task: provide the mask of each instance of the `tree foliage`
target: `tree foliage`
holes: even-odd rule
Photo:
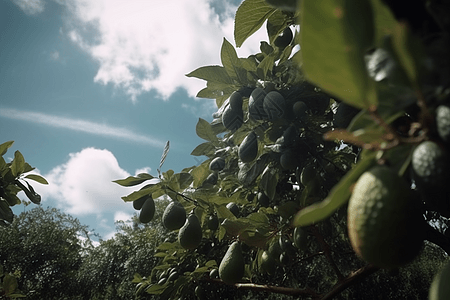
[[[0,228],[0,264],[9,272],[19,274],[18,282],[21,289],[28,299],[69,299],[79,293],[80,287],[77,281],[77,273],[82,263],[83,255],[92,246],[88,229],[80,224],[78,220],[56,209],[44,209],[40,206],[19,214],[9,226]]]
[[[222,66],[202,66],[186,76],[206,80],[206,87],[197,93],[198,97],[215,99],[217,109],[211,122],[199,118],[195,131],[203,141],[190,154],[207,158],[201,165],[185,168],[179,174],[171,170],[162,173],[161,168],[168,152],[167,143],[158,171],[158,179],[122,199],[132,202],[148,196],[155,199],[165,194],[200,220],[203,239],[195,249],[186,249],[174,238],[159,245],[155,256],[161,260],[147,277],[136,277],[137,296],[147,293],[162,299],[190,298],[206,294],[206,298],[246,298],[259,293],[280,294],[317,299],[329,299],[333,297],[369,299],[375,295],[366,288],[377,283],[384,298],[423,298],[444,256],[442,251],[450,252],[450,239],[444,233],[450,205],[448,193],[440,193],[444,186],[429,185],[410,164],[417,146],[428,140],[434,141],[448,155],[447,116],[436,121],[435,109],[448,105],[449,64],[448,45],[449,19],[439,11],[449,9],[437,1],[428,1],[427,11],[415,4],[414,18],[398,9],[397,4],[378,0],[350,1],[278,1],[244,0],[237,10],[235,20],[235,42],[238,47],[265,23],[270,42],[261,42],[259,53],[241,59],[231,43],[224,38],[220,54]],[[422,225],[427,240],[421,254],[411,263],[397,270],[383,270],[355,255],[347,233],[347,203],[360,176],[377,165],[385,165],[412,188],[411,206],[417,202],[425,221]],[[234,284],[226,284],[214,275],[230,245],[240,242],[244,258],[244,276]],[[446,157],[437,163],[425,159],[428,172],[447,179],[448,161]],[[114,182],[129,187],[156,178],[147,173]],[[268,254],[276,265],[273,269],[262,268]],[[301,228],[304,237],[297,241],[294,228]],[[211,219],[218,219],[219,226],[209,226]],[[293,29],[293,40],[285,41]],[[215,163],[220,158],[220,168]]]

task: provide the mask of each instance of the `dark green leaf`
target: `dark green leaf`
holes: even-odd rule
[[[362,174],[376,163],[376,152],[369,152],[365,151],[364,159],[358,162],[356,166],[344,176],[338,184],[333,187],[327,198],[320,202],[311,205],[299,211],[294,218],[292,225],[296,227],[310,225],[318,222],[328,217],[341,206],[347,202],[351,194],[351,188],[360,176]]]
[[[277,10],[268,18],[266,26],[270,44],[273,44],[274,41],[282,31],[286,28],[287,24],[285,16],[281,10]]]
[[[18,287],[17,279],[13,275],[7,274],[6,274],[3,279],[3,290],[6,296],[8,297],[16,291]]]
[[[237,47],[241,47],[244,41],[260,28],[276,9],[267,4],[264,0],[244,0],[238,8],[236,14],[235,18],[234,35],[235,42]]]
[[[146,181],[155,178],[151,175],[146,173],[140,173],[142,174],[138,174],[136,177],[132,176],[127,177],[129,178],[112,181],[122,186],[126,186],[126,187],[130,186],[134,186],[142,183]]]
[[[276,187],[278,183],[278,173],[276,169],[272,167],[268,166],[267,166],[261,176],[260,187],[265,193],[269,198],[271,200],[273,200],[275,196],[276,192]]]

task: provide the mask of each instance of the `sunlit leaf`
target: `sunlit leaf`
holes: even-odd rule
[[[196,156],[210,155],[210,154],[214,153],[215,149],[214,145],[210,142],[206,142],[197,146],[191,153],[191,155]]]
[[[264,23],[276,10],[275,8],[270,6],[263,0],[246,0],[241,3],[236,12],[234,31],[234,36],[235,42],[237,47],[241,47],[245,40],[258,30]]]
[[[0,156],[4,156],[2,155],[6,154],[7,150],[13,145],[14,141],[7,141],[9,142],[2,143],[0,146]]]
[[[232,84],[233,82],[232,80],[223,66],[220,66],[215,65],[211,66],[207,66],[201,67],[197,69],[186,75],[188,77],[194,77],[208,81],[228,84]]]
[[[14,158],[12,162],[11,163],[11,169],[13,176],[17,177],[18,176],[24,172],[25,166],[25,160],[23,156],[20,152],[21,151],[16,151],[14,155]]]
[[[146,173],[141,173],[136,176],[130,176],[125,179],[123,179],[112,181],[122,186],[134,186],[142,183],[146,181],[155,178],[151,175]]]
[[[39,175],[35,174],[29,174],[24,177],[25,178],[30,179],[42,184],[48,184],[48,181],[43,177]]]
[[[308,80],[319,86],[327,92],[354,106],[361,108],[367,108],[376,104],[376,97],[370,93],[371,87],[364,60],[364,54],[373,44],[374,35],[372,9],[369,0],[354,1],[330,0],[320,0],[318,1],[302,1],[301,14],[301,22],[300,43],[302,51],[302,67]]]
[[[221,49],[221,60],[224,67],[226,71],[231,78],[235,79],[242,85],[246,85],[248,81],[247,80],[247,70],[242,66],[242,62],[238,57],[236,51],[232,45],[224,38],[223,43]]]
[[[215,135],[210,123],[205,120],[201,118],[199,118],[199,120],[196,126],[196,132],[199,137],[205,140],[209,141],[214,142],[218,140],[217,136]]]

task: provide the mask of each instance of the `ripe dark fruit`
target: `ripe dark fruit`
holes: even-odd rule
[[[265,97],[267,93],[265,92],[263,88],[258,87],[253,90],[253,91],[250,96],[249,101],[249,106],[248,106],[250,118],[254,119],[255,120],[263,120],[268,118],[263,106],[264,100]]]
[[[280,157],[280,164],[283,169],[286,170],[294,169],[295,168],[297,164],[297,160],[296,156],[293,151],[289,150],[285,151],[284,151]]]
[[[178,239],[181,246],[186,249],[194,249],[198,247],[201,241],[202,237],[202,231],[200,223],[196,215],[191,213],[186,220],[184,225],[181,228],[178,235]]]
[[[243,97],[238,91],[236,91],[232,93],[229,99],[229,103],[231,108],[236,111],[242,111]]]
[[[445,105],[441,105],[437,107],[436,112],[436,124],[438,133],[441,138],[444,142],[449,143],[450,141],[450,107]]]
[[[276,91],[270,91],[265,97],[263,102],[263,106],[264,110],[267,115],[269,120],[275,120],[283,117],[285,113],[286,109],[286,101],[284,97],[278,92]]]
[[[169,230],[175,230],[180,228],[184,225],[186,218],[186,213],[184,207],[178,202],[171,202],[166,208],[163,214],[162,219],[164,227]]]
[[[210,162],[209,169],[212,171],[222,171],[225,166],[225,158],[221,157],[216,157]]]
[[[302,101],[296,101],[293,106],[294,117],[300,120],[304,120],[304,119],[306,116],[306,112],[308,108],[306,104]]]
[[[203,185],[214,185],[216,184],[218,180],[218,176],[217,173],[214,172],[209,175],[208,176],[203,183]]]
[[[231,202],[226,205],[226,206],[233,214],[234,215],[237,217],[238,217],[240,213],[240,209],[239,207],[236,203],[232,202]]]
[[[286,28],[285,28],[283,32],[275,39],[274,43],[276,47],[280,48],[284,48],[288,46],[291,42],[293,38],[293,34],[291,29],[288,27]]]
[[[239,157],[242,162],[247,163],[253,161],[256,157],[258,153],[258,143],[256,134],[254,132],[250,132],[244,139],[240,145],[238,149],[238,153]]]
[[[147,198],[147,196],[143,196],[145,197],[142,197],[138,199],[133,201],[133,208],[136,210],[140,210],[145,202]]]
[[[210,230],[217,230],[219,226],[219,221],[217,216],[215,215],[210,215],[208,219],[207,225]]]
[[[413,260],[422,248],[424,235],[423,218],[418,205],[407,182],[398,176],[396,172],[385,166],[376,166],[361,175],[354,187],[348,206],[348,231],[351,244],[355,252],[365,261],[382,268],[397,268]]]
[[[258,203],[263,207],[268,207],[270,204],[270,200],[268,196],[263,192],[259,192],[258,195]]]
[[[234,284],[242,279],[245,269],[245,264],[244,259],[242,254],[242,250],[239,242],[235,241],[230,245],[221,262],[219,266],[219,276],[221,280],[228,284]]]
[[[345,103],[340,103],[337,109],[336,114],[333,115],[333,123],[335,128],[340,128],[344,129],[347,128],[354,116],[359,113],[360,110],[356,108]]]
[[[155,212],[155,205],[154,201],[151,196],[148,196],[144,203],[142,207],[139,215],[139,219],[141,223],[148,223],[153,219]]]
[[[222,123],[226,129],[231,130],[236,130],[240,128],[242,126],[243,122],[243,113],[242,109],[233,109],[229,104],[225,109],[222,115]]]

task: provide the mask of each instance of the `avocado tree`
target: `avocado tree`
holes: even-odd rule
[[[197,93],[198,97],[215,99],[217,107],[211,122],[199,118],[195,133],[205,141],[192,151],[191,155],[207,157],[201,165],[185,168],[179,173],[161,170],[169,150],[169,143],[164,150],[157,177],[146,173],[114,181],[122,186],[132,186],[151,180],[149,184],[122,199],[142,208],[139,219],[143,222],[150,222],[155,212],[153,200],[165,194],[174,202],[164,212],[163,221],[168,232],[176,233],[158,247],[155,256],[161,260],[149,275],[135,278],[137,295],[150,294],[160,299],[193,298],[251,298],[257,293],[275,294],[317,299],[330,299],[334,297],[368,299],[380,293],[389,298],[425,298],[433,276],[450,250],[446,219],[450,216],[450,199],[444,185],[448,180],[448,146],[450,130],[448,36],[450,29],[447,5],[431,0],[413,18],[398,11],[396,5],[376,0],[350,1],[343,0],[287,1],[244,0],[236,12],[234,37],[236,46],[240,47],[250,35],[266,24],[269,42],[261,42],[260,52],[245,58],[239,58],[233,45],[224,38],[220,54],[222,66],[202,66],[186,76],[206,80],[206,87]],[[367,287],[380,286],[379,293],[368,292]]]

